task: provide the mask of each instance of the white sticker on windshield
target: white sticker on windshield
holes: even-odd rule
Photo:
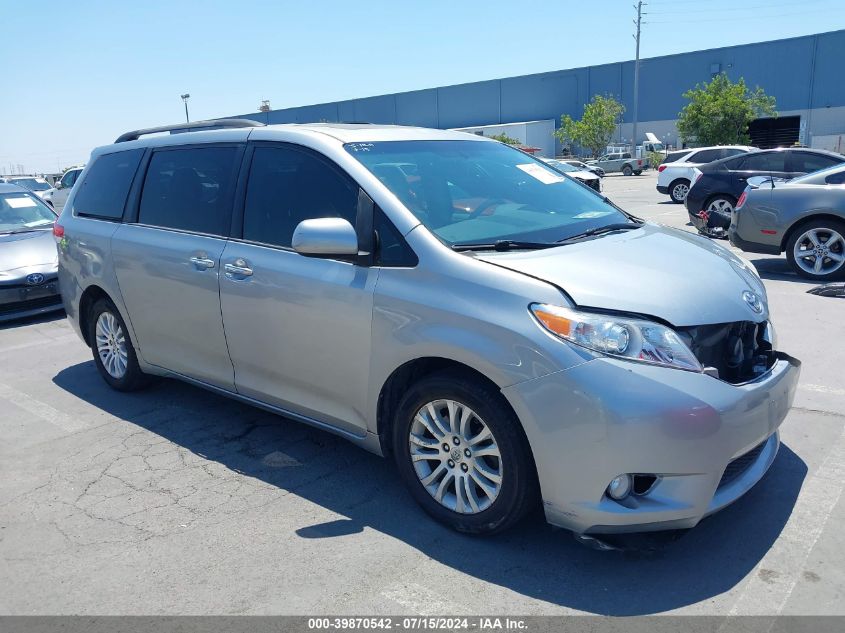
[[[588,219],[601,217],[613,214],[613,211],[586,211],[588,212],[583,212],[577,215],[573,216],[573,218],[578,219]]]
[[[32,199],[28,197],[18,197],[16,198],[6,198],[6,202],[11,208],[15,208],[36,207],[36,202]]]
[[[516,165],[517,168],[545,184],[551,184],[561,182],[565,180],[565,177],[557,173],[545,168],[540,165],[535,163],[523,164]]]

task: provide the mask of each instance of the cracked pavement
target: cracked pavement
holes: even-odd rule
[[[782,450],[768,476],[742,500],[681,536],[649,537],[639,551],[606,553],[589,550],[535,516],[505,535],[479,539],[455,534],[430,521],[405,493],[388,463],[328,434],[175,381],[164,380],[137,394],[111,392],[96,372],[88,352],[61,316],[0,326],[0,608],[1,614],[530,614],[589,613],[623,615],[674,612],[697,614],[845,614],[845,506],[841,494],[845,477],[845,379],[841,373],[844,300],[806,295],[809,285],[790,275],[784,259],[746,255],[765,275],[781,348],[805,362],[795,406],[784,425]],[[639,178],[606,177],[604,190],[616,202],[639,215],[683,228],[685,210],[655,193],[653,173]]]

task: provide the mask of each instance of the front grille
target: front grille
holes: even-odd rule
[[[765,373],[775,363],[775,353],[766,337],[767,323],[743,322],[699,326],[679,329],[678,333],[702,365],[715,371],[720,379],[735,384],[749,381]]]
[[[25,301],[20,301],[8,303],[0,304],[0,315],[4,315],[50,307],[61,305],[61,297],[57,294],[51,296]]]
[[[747,452],[729,462],[719,483],[718,488],[725,486],[735,480],[748,470],[757,460],[764,448],[767,440],[764,441]]]

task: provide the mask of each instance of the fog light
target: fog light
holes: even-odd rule
[[[610,483],[607,489],[607,493],[613,500],[621,500],[628,496],[632,488],[631,476],[627,474],[614,478]]]

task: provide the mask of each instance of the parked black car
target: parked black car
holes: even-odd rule
[[[789,179],[845,162],[845,156],[832,152],[802,148],[788,148],[757,151],[716,161],[696,168],[693,182],[685,201],[691,223],[702,233],[716,237],[726,237],[731,220],[731,214],[747,183],[747,179],[754,176],[770,176],[783,179]]]

